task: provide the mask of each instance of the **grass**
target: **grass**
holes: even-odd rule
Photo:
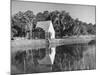
[[[13,53],[14,52],[18,52],[16,51],[23,50],[21,51],[25,50],[34,49],[43,48],[50,47],[54,47],[62,45],[76,44],[81,43],[87,43],[92,40],[96,38],[93,38],[96,36],[91,36],[93,35],[89,36],[85,36],[83,37],[84,36],[77,37],[73,37],[58,39],[53,39],[49,40],[49,44],[47,40],[43,39],[39,39],[35,40],[37,39],[27,40],[28,39],[22,40],[15,40],[11,41],[11,52]]]

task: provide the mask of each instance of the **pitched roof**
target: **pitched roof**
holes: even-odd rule
[[[48,31],[51,21],[40,21],[39,23],[38,21],[36,27],[39,27],[46,31]]]

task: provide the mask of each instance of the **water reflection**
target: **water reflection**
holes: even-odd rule
[[[84,69],[82,64],[82,67],[81,64],[80,60],[83,58],[83,53],[87,50],[88,50],[89,45],[87,44],[75,44],[71,45],[65,45],[59,46],[52,48],[46,47],[48,48],[43,48],[36,50],[34,49],[26,51],[21,51],[17,52],[15,56],[13,62],[12,60],[12,65],[14,65],[19,69],[20,69],[21,72],[19,73],[35,73],[44,72],[59,71],[64,71],[75,70]],[[80,64],[77,64],[78,63]]]
[[[56,54],[54,63],[53,67],[53,71],[64,71],[75,70],[75,67],[73,67],[74,63],[80,60],[83,56],[83,51],[86,50],[87,46],[87,44],[75,44],[73,45],[64,45],[57,47],[56,48]]]

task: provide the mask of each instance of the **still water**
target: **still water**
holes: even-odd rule
[[[11,68],[12,73],[34,73],[49,72],[66,71],[80,70],[95,69],[96,67],[96,57],[95,57],[96,55],[95,50],[96,52],[95,45],[96,44],[74,44],[72,45],[63,45],[52,48],[46,47],[48,48],[41,48],[37,50],[34,49],[26,51],[20,51],[15,54],[12,55],[11,64],[12,67]]]

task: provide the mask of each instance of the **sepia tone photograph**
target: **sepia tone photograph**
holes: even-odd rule
[[[43,2],[29,1],[11,0],[11,75],[22,74],[27,74],[42,73],[57,72],[61,72],[89,70],[95,70],[96,68],[96,6],[92,5],[71,4],[55,3]]]

